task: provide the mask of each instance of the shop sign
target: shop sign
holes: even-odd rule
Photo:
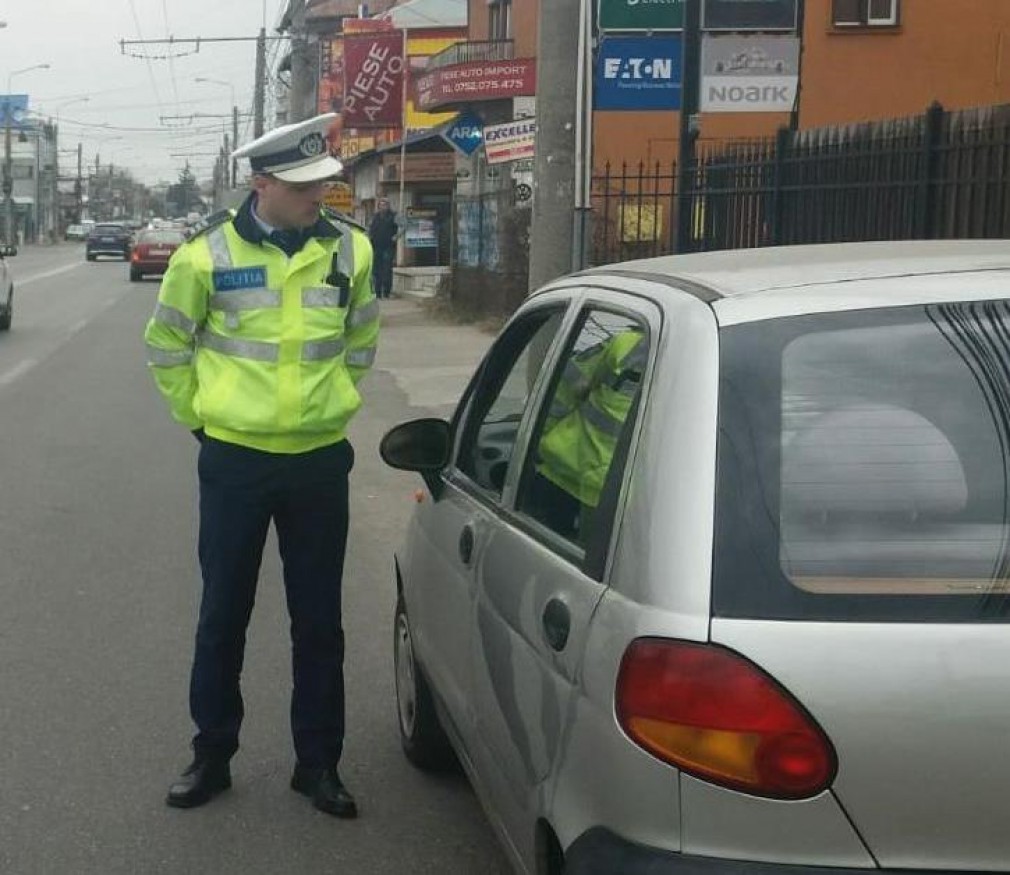
[[[798,0],[703,0],[702,11],[702,30],[746,31],[795,30],[797,25],[797,12]]]
[[[799,55],[799,39],[790,36],[744,37],[718,37],[704,37],[702,45],[702,74],[700,107],[703,112],[791,112],[797,95]]]
[[[430,216],[408,214],[404,235],[404,242],[406,247],[415,249],[422,248],[438,248],[438,229],[436,220]]]
[[[536,59],[517,59],[506,61],[469,62],[434,70],[418,78],[416,89],[418,110],[427,111],[448,105],[536,95]]]
[[[677,35],[658,37],[607,37],[603,39],[598,54],[595,81],[595,108],[599,110],[677,110],[681,107],[682,77],[682,38]]]
[[[455,178],[455,155],[449,151],[439,153],[408,153],[405,157],[405,182],[450,181]],[[385,154],[383,161],[383,181],[390,182],[399,180],[400,154]]]
[[[350,185],[342,182],[337,182],[329,186],[325,192],[323,198],[323,203],[327,206],[341,213],[350,215],[353,211],[353,193]]]
[[[343,125],[349,128],[388,128],[402,125],[403,110],[403,79],[405,68],[403,32],[392,31],[344,37],[344,95],[342,111]]]
[[[536,120],[531,118],[485,127],[484,135],[486,159],[489,165],[534,158],[535,152]]]
[[[484,140],[483,120],[473,112],[466,112],[459,115],[449,128],[443,133],[443,137],[455,148],[464,155],[469,156],[480,147]]]
[[[598,19],[600,30],[637,30],[648,31],[679,30],[683,29],[684,7],[684,0],[599,0]]]

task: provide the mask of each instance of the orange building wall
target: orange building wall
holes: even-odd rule
[[[806,0],[799,123],[802,128],[919,114],[935,99],[949,109],[1010,102],[1010,3],[1005,0],[902,0],[899,27],[892,29],[855,30],[832,28],[830,0]]]

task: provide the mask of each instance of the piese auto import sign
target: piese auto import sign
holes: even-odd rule
[[[536,59],[527,58],[501,61],[468,62],[435,70],[420,77],[417,82],[417,108],[425,112],[444,105],[526,96],[534,96],[536,92]]]

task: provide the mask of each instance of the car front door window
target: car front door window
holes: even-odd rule
[[[539,310],[510,327],[489,353],[470,398],[457,459],[457,468],[479,486],[497,497],[501,496],[520,425],[542,367],[563,320],[564,308],[556,307]]]

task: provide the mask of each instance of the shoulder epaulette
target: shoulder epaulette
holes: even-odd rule
[[[355,219],[330,207],[323,205],[322,210],[325,217],[329,220],[342,223],[367,233],[367,228]]]
[[[202,219],[193,226],[190,231],[187,240],[190,241],[199,237],[207,233],[217,227],[234,218],[234,214],[230,209],[225,209],[212,214]]]

